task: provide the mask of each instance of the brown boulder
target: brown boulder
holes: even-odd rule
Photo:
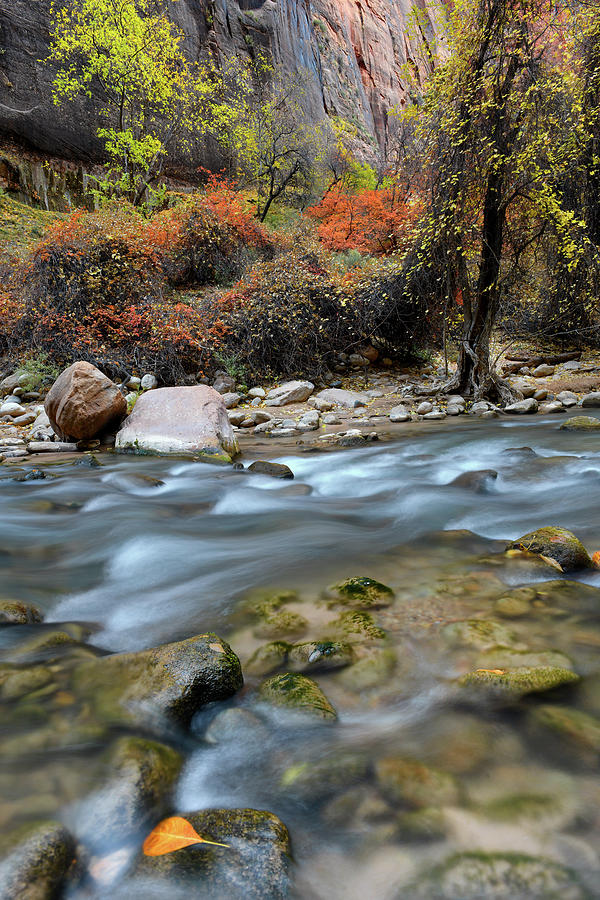
[[[125,399],[115,384],[98,369],[90,363],[81,361],[74,364],[61,373],[47,395],[44,407],[54,431],[63,439],[87,440],[96,436],[112,422],[118,423],[126,414],[127,408]]]
[[[201,457],[214,462],[228,462],[239,453],[239,449],[222,396],[211,387],[204,385],[197,386],[161,388],[144,394],[138,399],[132,412],[118,433],[115,446],[117,451],[143,454],[174,455]]]

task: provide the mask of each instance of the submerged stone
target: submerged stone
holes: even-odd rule
[[[570,658],[560,651],[552,650],[517,649],[504,647],[493,647],[481,654],[477,660],[478,667],[486,669],[533,667],[554,667],[573,670],[573,664]]]
[[[369,577],[360,576],[348,578],[344,581],[330,587],[330,591],[336,595],[347,605],[356,609],[367,609],[375,607],[389,606],[394,597],[394,592],[387,586]]]
[[[359,648],[356,654],[359,658],[354,663],[339,674],[338,679],[348,689],[356,692],[374,688],[386,683],[396,668],[397,660],[395,651],[392,647],[370,646]]]
[[[511,853],[462,853],[452,857],[432,872],[428,872],[419,883],[408,890],[411,900],[491,900],[585,900],[589,896],[572,870],[546,859]]]
[[[572,532],[558,526],[550,526],[538,529],[524,535],[507,546],[507,551],[516,550],[521,551],[552,560],[565,572],[594,567],[593,563],[583,545]]]
[[[141,858],[137,870],[138,874],[152,879],[152,883],[164,883],[164,887],[186,885],[191,889],[190,897],[225,898],[243,898],[249,900],[283,900],[288,896],[290,884],[289,872],[291,861],[291,852],[289,835],[286,827],[278,817],[268,811],[249,809],[210,809],[195,813],[188,813],[184,816],[200,836],[228,845],[224,847],[197,845],[162,856]]]
[[[579,681],[580,677],[572,671],[561,667],[550,666],[526,667],[489,669],[481,668],[462,676],[457,683],[463,687],[489,693],[501,699],[517,699],[528,694],[548,691],[558,687],[575,683]]]
[[[249,660],[245,667],[245,673],[255,675],[267,675],[286,665],[289,651],[293,645],[282,641],[275,641],[266,644],[258,648]]]
[[[281,777],[280,785],[286,794],[316,804],[323,802],[337,793],[365,779],[368,773],[368,760],[364,755],[353,753],[338,753],[322,759],[301,761],[287,768]]]
[[[0,861],[0,885],[2,889],[2,897],[8,900],[47,900],[59,896],[74,857],[75,843],[72,837],[62,824],[52,821],[26,825],[4,837],[0,849],[2,857]]]
[[[293,645],[290,649],[288,656],[288,665],[291,670],[301,672],[331,670],[348,666],[353,662],[354,656],[350,645],[335,641],[311,641]]]
[[[582,711],[563,706],[543,705],[534,709],[530,714],[532,723],[547,732],[562,738],[576,749],[588,755],[591,760],[600,756],[600,719]]]
[[[448,828],[443,811],[435,807],[427,808],[420,809],[402,813],[398,818],[398,828],[400,840],[414,842],[430,842],[442,840],[446,837]]]
[[[377,782],[384,795],[394,802],[410,808],[438,807],[456,804],[460,796],[459,786],[456,780],[451,774],[428,766],[418,761],[401,757],[387,757],[378,761],[375,767]]]
[[[311,679],[301,674],[284,673],[266,680],[260,685],[259,690],[260,699],[277,706],[283,707],[303,713],[312,717],[328,720],[337,720],[337,713],[319,686]]]
[[[516,638],[513,632],[505,625],[490,620],[480,619],[470,619],[451,623],[442,629],[443,635],[455,643],[461,644],[480,649],[484,649],[498,645],[510,647],[516,643]]]
[[[381,628],[375,625],[374,619],[369,613],[360,611],[346,611],[326,626],[326,630],[345,636],[357,636],[370,639],[383,639],[386,635],[385,631]]]

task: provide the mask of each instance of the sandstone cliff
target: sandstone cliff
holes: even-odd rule
[[[415,71],[424,72],[437,51],[437,26],[426,0],[419,0],[418,26],[411,21],[411,0],[208,0],[181,0],[173,5],[173,15],[186,33],[186,50],[193,59],[209,52],[218,59],[266,50],[291,73],[306,70],[309,74],[306,101],[310,115],[316,120],[332,114],[356,123],[366,145],[386,144],[388,108],[406,101],[404,66],[408,63]],[[41,153],[88,161],[98,157],[100,149],[94,137],[96,123],[91,103],[83,103],[58,109],[52,105],[51,94],[52,69],[44,62],[48,45],[48,0],[9,0],[0,11],[0,135],[19,140]]]

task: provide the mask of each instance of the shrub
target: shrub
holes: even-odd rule
[[[26,270],[24,313],[13,331],[12,344],[20,343],[23,348],[36,348],[61,365],[80,359],[88,360],[115,377],[139,368],[154,371],[163,381],[172,382],[204,366],[219,343],[224,330],[224,324],[217,319],[207,320],[206,314],[189,304],[173,302],[164,279],[163,268],[163,249],[153,244],[145,221],[134,211],[121,205],[109,207],[97,214],[77,213],[65,222],[55,225],[34,252]]]
[[[296,374],[315,375],[326,368],[336,350],[347,349],[357,338],[353,308],[341,285],[335,281],[318,255],[299,248],[270,261],[256,265],[249,276],[221,299],[230,331],[225,338],[228,348],[243,362],[248,373],[252,377]]]

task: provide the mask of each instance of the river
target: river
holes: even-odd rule
[[[455,682],[490,650],[485,641],[462,640],[449,625],[473,618],[493,621],[509,635],[503,644],[521,652],[566,654],[584,681],[555,702],[600,718],[600,608],[590,601],[583,583],[600,588],[600,572],[586,571],[566,600],[532,601],[531,612],[510,618],[498,614],[497,600],[513,589],[565,577],[537,560],[503,557],[505,543],[543,524],[571,528],[591,552],[600,549],[600,444],[598,435],[559,431],[560,417],[541,419],[463,420],[408,426],[402,439],[333,452],[281,455],[296,475],[293,483],[181,460],[101,456],[99,468],[64,461],[47,467],[45,480],[15,482],[13,468],[0,468],[0,557],[3,595],[33,603],[45,612],[45,624],[0,629],[0,649],[6,661],[28,635],[77,622],[82,642],[109,652],[141,649],[211,631],[230,642],[245,668],[246,685],[240,697],[197,714],[184,747],[186,760],[173,805],[181,815],[210,806],[268,808],[285,822],[293,836],[295,897],[321,900],[409,897],[413,879],[458,851],[527,853],[571,867],[597,898],[600,869],[600,789],[595,778],[599,753],[541,728],[535,709],[548,698],[528,698],[514,709],[460,700]],[[255,690],[262,676],[248,661],[268,639],[248,614],[247,600],[261,590],[294,592],[285,608],[306,620],[301,639],[320,640],[334,617],[327,587],[355,574],[376,579],[394,590],[395,601],[371,613],[386,635],[379,668],[353,679],[345,668],[313,675],[339,713],[335,726],[298,725],[258,703]],[[30,800],[44,782],[43,813],[69,821],[104,777],[91,763],[104,748],[102,742],[13,759],[0,813],[3,828],[42,811]],[[383,759],[408,758],[449,776],[453,789],[412,803],[386,795]],[[72,897],[163,897],[125,873],[109,886],[72,890]],[[206,743],[211,722],[225,707],[243,710],[239,726]],[[23,722],[2,716],[2,742],[23,734]],[[461,474],[483,470],[497,472],[451,484]],[[428,810],[430,823],[406,815],[415,808]],[[505,665],[498,650],[489,665]]]

